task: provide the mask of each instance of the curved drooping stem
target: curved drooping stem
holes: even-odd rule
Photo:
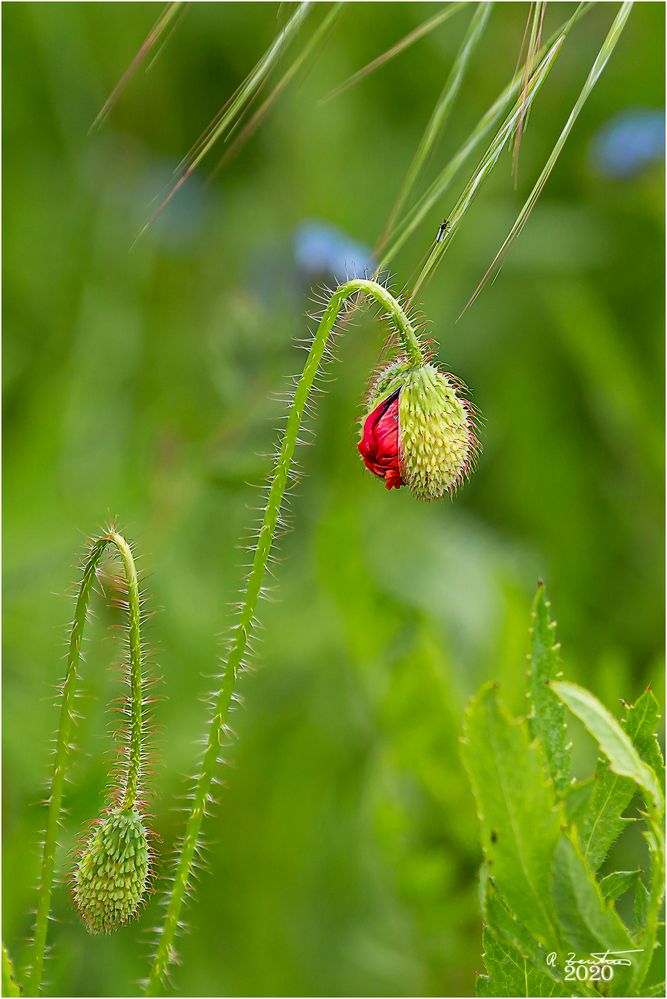
[[[136,803],[142,764],[143,703],[143,685],[140,628],[140,593],[134,558],[126,540],[111,528],[93,540],[85,557],[68,646],[66,671],[62,692],[59,726],[57,733],[41,867],[31,965],[28,983],[28,994],[38,996],[41,987],[49,916],[54,878],[57,836],[74,722],[74,707],[81,655],[81,646],[90,598],[98,566],[104,552],[110,545],[115,547],[122,561],[127,588],[127,603],[129,622],[130,722],[128,756],[125,785],[119,807],[125,811],[131,810]]]
[[[362,294],[374,300],[391,321],[402,342],[407,359],[415,366],[424,364],[424,356],[415,330],[401,306],[385,287],[372,280],[354,279],[339,286],[333,293],[321,319],[295,392],[274,470],[252,565],[228,653],[224,660],[220,687],[214,697],[214,706],[201,767],[195,782],[192,801],[172,883],[166,899],[166,912],[146,989],[146,995],[156,995],[174,957],[173,946],[198,846],[202,822],[219,758],[221,745],[238,672],[242,668],[255,622],[255,615],[267,568],[304,412],[330,336],[344,302],[356,294]]]
[[[127,768],[125,790],[120,806],[121,811],[131,811],[135,806],[139,789],[142,765],[143,735],[143,686],[141,632],[141,611],[139,585],[136,568],[131,549],[121,535],[113,531],[110,540],[116,547],[123,563],[128,590],[129,646],[130,707],[131,711]]]

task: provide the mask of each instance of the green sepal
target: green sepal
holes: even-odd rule
[[[366,411],[363,418],[364,421],[382,402],[402,387],[407,374],[415,369],[409,361],[402,358],[390,363],[379,369],[375,374],[371,382],[366,399]]]
[[[407,372],[404,376],[399,402],[399,455],[401,476],[416,497],[426,500],[439,499],[456,490],[468,473],[474,461],[478,447],[470,409],[460,396],[460,387],[455,380],[429,363]]]

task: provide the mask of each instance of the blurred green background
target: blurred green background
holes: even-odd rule
[[[423,297],[446,367],[466,381],[484,417],[480,468],[455,501],[422,507],[405,490],[389,493],[362,468],[355,448],[359,400],[382,343],[382,330],[366,316],[343,338],[314,422],[316,445],[299,453],[305,476],[291,504],[295,528],[281,543],[278,600],[263,606],[259,668],[241,681],[247,709],[237,712],[220,808],[206,826],[209,865],[190,908],[174,985],[182,995],[472,995],[482,947],[475,878],[480,859],[473,802],[457,752],[463,705],[483,680],[497,678],[509,706],[520,711],[529,608],[537,577],[547,579],[569,677],[585,683],[612,707],[663,679],[663,170],[661,156],[632,159],[632,141],[614,139],[615,117],[664,107],[664,7],[639,2],[617,50],[579,120],[537,208],[495,283],[455,322],[510,226],[569,113],[617,7],[601,2],[576,26],[531,113],[515,191],[505,154]],[[203,703],[242,574],[238,540],[255,524],[258,492],[284,407],[272,399],[304,361],[292,338],[304,336],[316,267],[302,226],[330,246],[332,225],[363,246],[375,243],[471,15],[465,10],[355,88],[322,106],[321,97],[436,11],[432,4],[350,4],[320,50],[278,101],[256,134],[209,184],[215,154],[132,251],[130,245],[175,166],[265,49],[291,9],[272,4],[193,4],[148,73],[135,76],[101,131],[87,135],[90,123],[160,12],[159,4],[3,4],[4,160],[4,937],[20,967],[30,932],[44,787],[72,586],[85,537],[113,515],[138,546],[154,616],[145,629],[158,675],[152,810],[163,864],[184,824],[178,805],[206,723]],[[119,695],[117,617],[99,598],[91,627],[59,868],[65,873],[80,829],[100,809],[113,743],[109,700]],[[158,918],[154,900],[139,922],[110,938],[88,937],[62,888],[56,894],[48,989],[58,995],[132,995],[145,968],[149,929]],[[497,4],[428,177],[435,174],[515,71],[528,4]],[[395,288],[409,282],[475,161],[395,261]],[[547,9],[547,34],[574,8],[555,3]],[[326,11],[313,10],[294,53]]]

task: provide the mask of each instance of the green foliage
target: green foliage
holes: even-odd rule
[[[568,682],[555,682],[553,688],[573,714],[579,718],[599,744],[600,748],[609,761],[610,769],[618,775],[627,777],[640,787],[645,794],[648,807],[653,807],[660,815],[664,810],[664,804],[656,775],[650,767],[642,761],[636,745],[630,735],[625,732],[617,721],[591,693],[583,688]],[[648,717],[644,715],[640,712],[640,717]]]
[[[625,725],[626,731],[642,760],[648,765],[650,773],[658,776],[664,796],[665,768],[663,756],[656,732],[659,722],[659,709],[658,702],[649,688],[641,696],[634,705],[626,706],[626,718]]]
[[[473,698],[466,713],[462,751],[477,805],[485,865],[481,879],[486,974],[478,979],[479,996],[571,995],[574,989],[586,995],[598,989],[613,995],[645,995],[656,941],[664,884],[664,801],[660,787],[665,771],[656,738],[657,702],[649,689],[626,712],[621,725],[587,689],[558,679],[557,651],[543,585],[539,585],[533,608],[527,691],[532,706],[528,719],[512,719],[500,704],[497,686],[486,686]],[[649,885],[644,885],[640,870],[610,870],[600,880],[596,873],[616,839],[633,818],[623,814],[638,793],[643,801],[642,822],[649,855]],[[581,721],[606,758],[598,763],[594,780],[575,782],[569,776],[570,756],[561,705]],[[596,954],[623,953],[627,962],[614,966],[612,982],[575,976],[578,960],[595,963]],[[626,925],[615,904],[635,888],[634,923]],[[584,975],[589,965],[579,966]]]
[[[560,980],[547,960],[548,952],[535,938],[522,922],[511,911],[499,891],[494,879],[490,878],[486,864],[482,870],[480,881],[481,904],[485,924],[483,937],[486,967],[489,974],[478,978],[478,988],[493,990],[497,995],[506,994],[503,976],[509,968],[518,969],[523,979],[517,994],[530,987],[540,988],[538,994],[559,994]],[[504,972],[498,967],[498,947],[502,947]],[[498,969],[501,978],[496,978],[493,965]],[[530,983],[524,979],[529,972],[531,976]],[[491,954],[487,951],[487,946],[491,948]]]
[[[481,997],[502,997],[525,996],[537,997],[568,996],[568,991],[559,989],[557,985],[520,951],[504,941],[488,927],[485,927],[482,938],[483,942],[485,963],[488,974],[479,976],[477,982],[477,995]]]
[[[633,871],[619,871],[613,872],[601,879],[600,884],[600,888],[604,897],[608,901],[612,901],[622,896],[634,885],[637,885],[642,870],[638,869]]]
[[[544,585],[539,583],[532,611],[531,644],[527,690],[532,706],[529,722],[531,735],[539,739],[546,759],[547,769],[557,791],[562,793],[570,783],[570,750],[565,719],[565,709],[551,689],[551,684],[559,674],[558,645],[555,640],[555,622],[551,621]]]
[[[549,889],[551,859],[561,834],[562,816],[546,779],[539,746],[530,740],[526,727],[513,721],[500,705],[496,687],[487,684],[472,701],[466,713],[464,731],[463,756],[475,793],[482,833],[483,852],[493,880],[515,914],[542,945],[549,946],[555,935],[555,916]]]
[[[623,831],[634,820],[623,814],[635,795],[636,789],[635,781],[629,776],[623,776],[611,766],[606,757],[598,760],[590,801],[580,820],[582,849],[595,871],[600,867],[612,846]],[[613,719],[605,718],[604,729],[607,733],[613,747],[617,741],[634,760],[634,767],[641,769],[642,765],[634,754],[633,745],[644,753],[648,752],[656,774],[664,774],[664,766],[655,734],[658,718],[657,701],[650,691],[645,691],[634,706],[626,706],[624,719],[625,731],[633,743],[628,746],[623,731],[618,729]],[[564,690],[568,692],[572,685],[568,685]],[[562,688],[556,687],[562,694]]]
[[[586,106],[539,203],[497,282],[457,327],[453,323],[520,207],[502,160],[467,216],[455,251],[423,297],[447,365],[465,374],[486,414],[485,461],[457,502],[414,512],[404,489],[389,499],[357,466],[351,418],[375,351],[369,328],[342,343],[343,360],[316,421],[320,446],[302,450],[304,478],[292,505],[300,527],[285,542],[279,605],[265,607],[263,657],[272,664],[242,682],[249,709],[233,716],[240,739],[230,751],[222,815],[207,844],[210,875],[201,877],[174,983],[182,995],[467,995],[478,959],[476,817],[456,745],[464,703],[495,663],[508,707],[518,688],[525,630],[526,582],[548,565],[567,630],[568,674],[596,690],[608,705],[662,669],[662,427],[662,294],[664,182],[659,162],[631,178],[603,177],[589,155],[599,131],[627,104],[657,108],[663,99],[664,11],[660,4],[639,4],[604,82]],[[154,4],[4,4],[5,105],[4,306],[4,697],[5,727],[3,930],[22,971],[32,921],[45,756],[54,710],[44,695],[61,677],[54,652],[77,534],[116,510],[138,531],[152,571],[157,613],[144,638],[156,649],[161,672],[154,823],[166,853],[183,827],[172,803],[196,765],[194,744],[226,604],[236,598],[239,576],[234,547],[250,522],[247,484],[262,478],[277,410],[269,396],[295,364],[290,339],[301,335],[310,284],[294,263],[294,230],[307,217],[330,222],[372,246],[462,40],[469,14],[449,21],[323,112],[320,97],[434,12],[420,4],[350,5],[261,130],[215,182],[204,185],[198,170],[130,255],[127,248],[177,161],[290,17],[293,6],[193,4],[147,74],[139,73],[100,133],[88,137],[89,124],[158,14]],[[64,890],[57,890],[49,923],[49,989],[54,995],[131,995],[146,969],[146,929],[161,919],[153,901],[142,920],[109,937],[85,934]],[[512,75],[527,7],[498,5],[467,75],[445,145],[435,150],[423,181],[464,160],[500,121],[482,114]],[[533,113],[521,156],[527,179],[544,164],[613,15],[606,4],[591,4],[581,31],[573,31]],[[91,751],[105,740],[106,702],[116,694],[106,630],[121,623],[121,611],[102,606],[90,623],[79,739]],[[75,834],[96,811],[107,774],[103,753],[75,753],[56,857],[56,874],[66,869]],[[406,279],[429,246],[448,207],[435,192],[415,226],[399,226],[414,242],[395,258],[395,273]],[[313,10],[273,67],[285,66],[331,7]],[[614,862],[625,871],[640,865],[630,835],[614,846]],[[547,5],[545,36],[564,18],[559,5]],[[637,909],[645,922],[651,897],[642,882]],[[503,118],[515,96],[491,104]]]
[[[552,893],[557,913],[561,941],[567,950],[573,950],[577,955],[588,958],[599,952],[628,952],[634,949],[633,940],[612,905],[606,901],[590,867],[581,851],[566,833],[560,840],[553,860],[552,883]],[[620,968],[615,971],[613,985],[615,995],[627,995],[631,968]]]

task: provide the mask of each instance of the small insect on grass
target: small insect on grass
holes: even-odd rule
[[[446,232],[450,224],[448,219],[444,219],[440,225],[436,237],[435,242],[440,243],[444,238]]]

